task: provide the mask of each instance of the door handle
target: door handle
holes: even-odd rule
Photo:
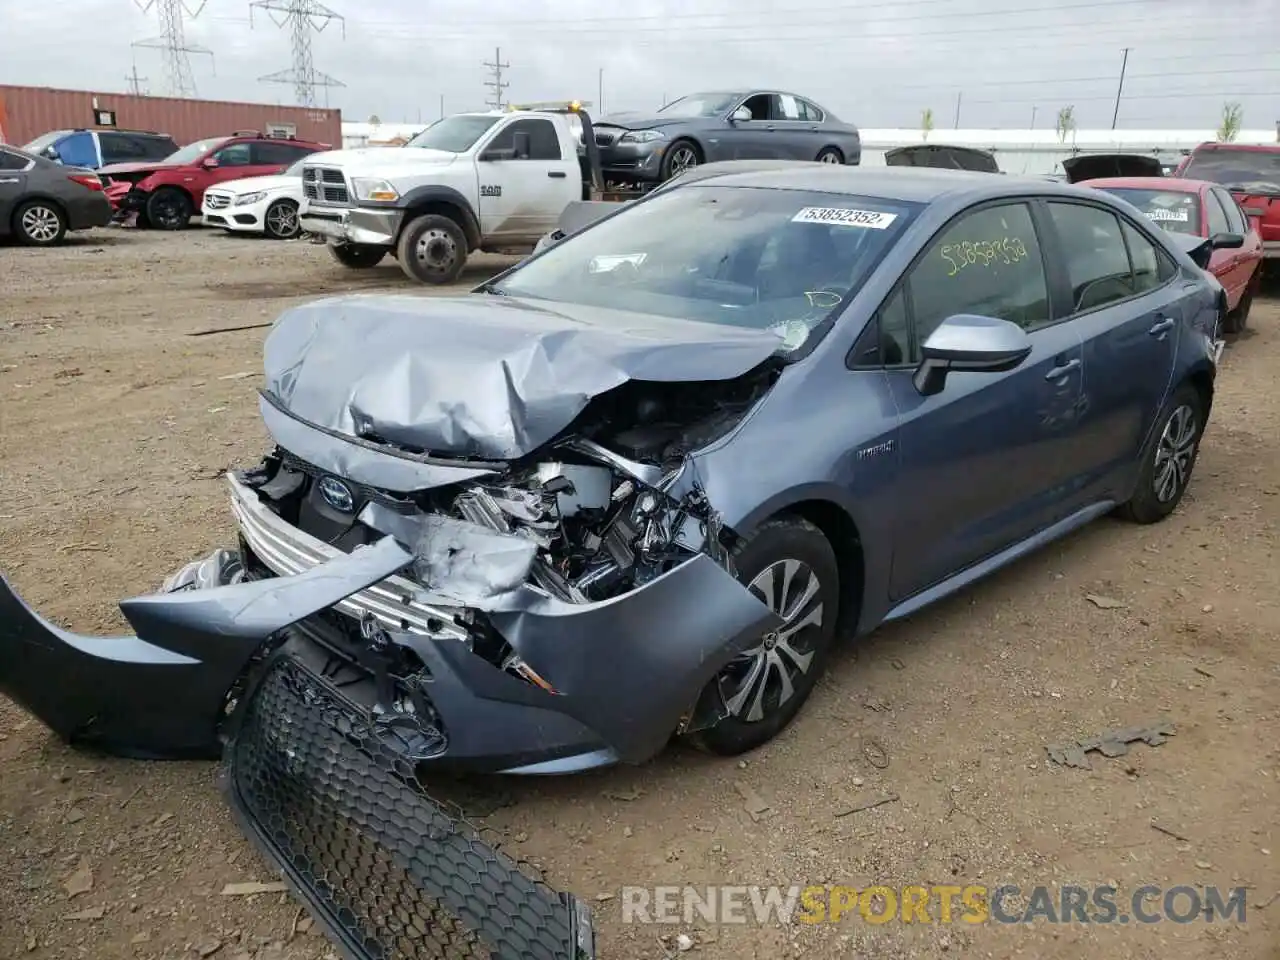
[[[1175,320],[1172,318],[1165,318],[1160,320],[1151,327],[1148,332],[1152,336],[1161,337],[1175,326]]]
[[[1050,381],[1059,380],[1063,378],[1072,371],[1080,367],[1081,363],[1080,358],[1074,358],[1049,370],[1045,375],[1045,380]]]
[[[562,179],[566,178],[567,174],[563,171],[549,171],[547,176],[551,178]]]

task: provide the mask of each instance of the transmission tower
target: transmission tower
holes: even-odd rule
[[[485,62],[483,65],[490,70],[493,78],[484,84],[492,91],[491,98],[487,101],[488,105],[497,110],[503,109],[503,92],[510,84],[502,80],[502,71],[510,67],[510,63],[504,63],[501,59],[500,48],[495,48],[495,58],[493,62]]]
[[[185,0],[134,0],[144,13],[148,13],[154,8],[158,10],[162,33],[157,37],[135,42],[133,46],[139,48],[159,49],[163,52],[167,91],[173,97],[188,98],[196,96],[196,87],[189,58],[189,54],[214,55],[207,48],[187,44],[185,38],[185,18],[196,19],[205,6],[206,0],[194,4]]]
[[[316,88],[345,87],[343,83],[329,75],[315,69],[312,54],[312,33],[320,33],[333,21],[339,21],[345,38],[345,19],[316,0],[253,0],[250,5],[250,19],[255,8],[266,11],[276,25],[290,30],[292,51],[292,68],[259,77],[260,82],[287,83],[294,85],[296,103],[303,106],[316,106]]]

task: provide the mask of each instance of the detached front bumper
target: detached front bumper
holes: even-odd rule
[[[617,762],[642,762],[657,754],[688,718],[708,682],[735,656],[781,623],[777,616],[712,559],[702,553],[624,595],[595,603],[564,603],[528,584],[500,595],[477,612],[550,689],[512,675],[471,650],[472,629],[458,607],[443,606],[400,572],[418,561],[404,531],[385,530],[377,543],[346,554],[285,522],[234,476],[229,481],[246,557],[274,573],[242,583],[138,598],[120,603],[137,636],[109,639],[85,637],[60,630],[34,613],[0,579],[0,689],[65,738],[134,757],[216,756],[229,702],[237,699],[256,657],[278,647],[357,713],[378,719],[386,741],[415,769],[435,768],[525,774],[561,774]],[[333,641],[334,617],[359,628],[366,641],[353,655]],[[424,675],[392,676],[386,666],[388,645],[424,666]]]
[[[303,231],[322,236],[336,242],[364,244],[378,246],[393,246],[397,240],[404,215],[403,211],[394,209],[373,209],[356,207],[344,208],[317,205],[309,201],[304,201],[300,213],[300,224]]]

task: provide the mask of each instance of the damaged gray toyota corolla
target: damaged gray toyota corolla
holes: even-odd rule
[[[320,301],[285,312],[268,335],[260,410],[275,447],[258,466],[227,477],[240,543],[179,573],[162,593],[121,603],[137,637],[97,641],[46,624],[6,588],[0,595],[0,687],[65,737],[147,757],[215,753],[223,720],[260,663],[285,657],[326,690],[363,716],[366,731],[421,772],[439,768],[512,773],[558,773],[650,758],[681,733],[717,754],[741,753],[777,735],[810,694],[840,626],[857,633],[906,614],[1121,503],[1147,522],[1171,512],[1187,483],[1211,396],[1213,295],[1188,257],[1103,195],[1044,182],[935,171],[806,170],[740,173],[676,184],[591,225],[462,298],[352,297]],[[1071,285],[1060,265],[1037,252],[1069,246],[1029,205],[1057,200],[1092,205],[1155,248],[1180,298],[1181,335],[1140,339],[1153,393],[1102,370],[1091,382],[1132,385],[1085,397],[1079,361],[1053,366],[1081,345],[1061,298]],[[952,221],[983,235],[1013,234],[962,277]],[[1082,410],[1133,425],[1132,437],[1082,427]],[[1115,308],[1116,324],[1155,310],[1140,295]],[[969,313],[1006,305],[1017,322]]]

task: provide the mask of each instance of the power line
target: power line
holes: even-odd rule
[[[502,71],[510,67],[510,63],[504,63],[501,59],[500,48],[495,48],[495,57],[493,63],[487,62],[482,64],[491,71],[492,80],[486,81],[485,86],[489,87],[492,92],[491,98],[485,102],[495,110],[503,110],[503,91],[509,87],[509,83],[502,81]]]
[[[136,96],[143,95],[144,91],[141,85],[149,79],[145,77],[139,77],[136,64],[134,64],[130,74],[126,75],[125,79],[129,84],[131,93]]]
[[[206,0],[201,0],[198,6],[193,6],[184,0],[134,0],[143,13],[148,13],[154,8],[158,10],[162,33],[157,37],[135,42],[132,46],[136,48],[159,49],[163,54],[168,94],[175,97],[189,98],[196,96],[196,86],[189,58],[190,54],[213,55],[207,48],[187,44],[185,37],[185,18],[196,19],[204,8]]]
[[[315,69],[312,52],[312,35],[320,33],[333,21],[339,21],[345,39],[345,19],[316,0],[253,0],[250,5],[250,23],[252,27],[252,13],[255,8],[266,12],[278,27],[289,29],[291,36],[292,68],[259,77],[259,82],[286,83],[294,85],[296,103],[303,106],[315,106],[317,102],[316,94],[317,88],[344,87],[344,83],[327,74]]]

